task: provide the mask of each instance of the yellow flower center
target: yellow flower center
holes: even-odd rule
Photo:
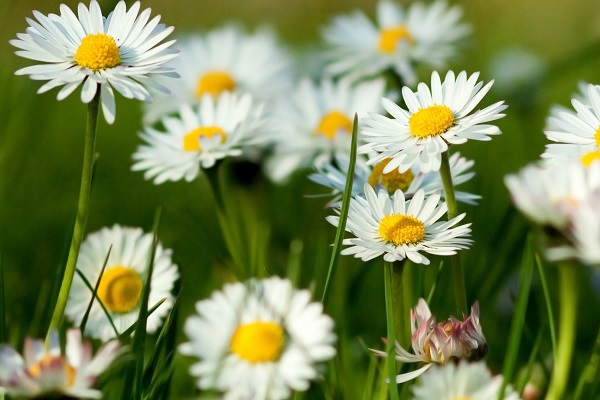
[[[238,326],[232,337],[230,345],[231,351],[241,358],[252,363],[272,362],[278,359],[284,344],[284,335],[283,328],[279,325],[273,322],[267,322],[258,321]]]
[[[409,125],[411,136],[419,138],[425,138],[439,135],[447,131],[454,124],[454,116],[450,108],[444,105],[439,105],[435,104],[426,108],[420,109],[409,118]]]
[[[598,127],[594,135],[595,143],[596,141],[596,145],[600,150],[600,127]]]
[[[600,160],[600,151],[596,150],[588,153],[582,156],[581,159],[582,164],[583,164],[587,167],[589,167],[594,161],[599,160]]]
[[[407,190],[414,179],[414,175],[410,169],[403,173],[398,172],[397,168],[384,175],[383,170],[392,159],[388,158],[375,165],[368,179],[368,184],[374,187],[379,184],[386,188],[389,194],[394,194],[397,189],[402,190],[403,192]]]
[[[65,372],[66,382],[65,382],[67,387],[71,387],[75,379],[76,372],[75,368],[68,363],[63,357],[57,356],[52,356],[46,353],[40,360],[27,368],[29,375],[35,379],[39,378],[42,374],[44,370],[56,370],[58,365],[62,364]]]
[[[222,128],[218,126],[201,126],[191,131],[184,135],[183,142],[183,149],[186,151],[200,151],[201,149],[199,138],[202,137],[210,138],[216,135],[221,135],[221,144],[225,141],[227,136]]]
[[[345,115],[341,112],[336,110],[329,113],[322,118],[317,128],[317,132],[322,135],[330,139],[333,139],[338,131],[342,131],[349,134],[352,130],[352,121]]]
[[[121,64],[120,52],[113,37],[107,35],[103,33],[89,34],[82,39],[81,43],[77,49],[75,55],[75,60],[80,67],[88,68],[94,71],[116,67]]]
[[[401,214],[397,214],[393,215],[387,215],[380,221],[378,230],[380,237],[390,243],[392,243],[396,246],[407,244],[408,245],[419,243],[425,235],[425,227],[423,223],[413,216]]]
[[[106,269],[102,277],[97,293],[98,297],[109,311],[117,313],[126,313],[135,309],[140,299],[143,287],[143,282],[139,274],[131,268],[119,265],[111,268]]]
[[[386,53],[393,53],[396,49],[398,43],[403,40],[409,43],[414,43],[414,39],[406,27],[402,26],[392,28],[384,29],[380,32],[379,42],[378,47],[381,52]]]
[[[213,71],[204,74],[198,81],[196,89],[196,96],[199,98],[205,94],[209,94],[215,97],[225,91],[234,91],[236,84],[230,74],[224,71]]]

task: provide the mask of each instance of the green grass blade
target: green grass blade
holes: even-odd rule
[[[599,329],[596,339],[593,352],[589,362],[585,367],[578,382],[573,400],[598,398],[597,393],[595,393],[600,381],[600,331]]]
[[[120,339],[124,340],[128,337],[132,335],[135,331],[138,325],[138,322],[136,321],[119,335]],[[166,300],[167,299],[163,298],[158,301],[154,306],[149,309],[147,315],[148,317],[152,315]]]
[[[98,302],[109,320],[110,324],[114,331],[116,336],[119,337],[119,333],[110,314],[110,313],[100,299],[98,298]],[[76,272],[83,281],[87,288],[93,293],[96,291],[89,281],[85,276],[80,270],[76,270]]]
[[[443,261],[441,261],[438,268],[438,272],[435,279],[434,283],[432,285],[426,300],[429,305],[435,293],[437,286],[437,284],[441,275],[441,273],[443,266]]]
[[[549,326],[551,339],[553,355],[553,359],[556,359],[557,347],[556,330],[555,321],[552,304],[548,288],[547,282],[543,265],[538,254],[536,254],[535,258],[537,269],[539,274],[544,296],[544,299],[546,306],[548,314]]]
[[[358,117],[355,113],[352,132],[352,138],[350,154],[350,160],[346,177],[346,183],[343,196],[338,225],[327,275],[321,300],[325,307],[329,285],[336,266],[341,249],[344,236],[349,207],[352,191],[357,154],[358,122]]]
[[[535,341],[524,373],[519,380],[518,384],[516,388],[517,392],[522,396],[524,389],[532,374],[533,368],[535,364],[539,350],[543,337],[544,329],[540,329]]]
[[[6,332],[5,330],[6,316],[5,309],[6,311],[5,301],[6,303],[5,296],[4,273],[4,271],[1,258],[0,259],[0,343],[6,343]]]
[[[112,244],[109,248],[101,270],[92,294],[92,297],[85,312],[80,325],[80,329],[83,335],[91,309],[93,305],[94,301],[97,297],[97,292],[101,281],[112,250]],[[118,337],[118,332],[117,335]]]
[[[504,399],[507,384],[512,380],[516,366],[519,350],[521,337],[523,332],[533,272],[533,259],[531,238],[528,238],[522,262],[521,275],[521,279],[516,299],[514,316],[512,321],[508,344],[503,369],[503,374],[504,378],[498,398],[500,400]]]

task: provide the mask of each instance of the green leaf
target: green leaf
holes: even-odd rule
[[[543,265],[538,254],[536,254],[535,258],[537,269],[539,274],[544,296],[544,299],[548,313],[549,326],[552,345],[553,359],[556,359],[557,347],[556,330],[555,321],[551,299],[549,293],[547,282]]]
[[[6,315],[5,311],[6,307],[5,302],[6,302],[5,298],[4,277],[4,270],[1,258],[0,259],[0,343],[6,343],[6,332],[5,327],[6,319],[5,315]]]
[[[97,292],[103,276],[110,254],[112,250],[112,243],[109,248],[101,270],[95,286],[92,292],[92,297],[85,312],[80,325],[80,329],[83,335],[92,306],[94,301],[97,297]],[[79,270],[76,271],[81,274]],[[116,329],[112,323],[114,329]],[[117,332],[117,337],[119,332]]]
[[[100,299],[98,298],[98,302],[109,320],[110,324],[114,331],[116,336],[119,337],[119,333],[110,314],[110,313]],[[81,271],[77,269],[76,271],[77,273],[83,281],[86,286],[93,294],[95,293],[96,289],[94,289],[89,281]]]

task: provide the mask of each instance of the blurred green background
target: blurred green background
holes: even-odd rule
[[[600,3],[596,0],[468,0],[451,2],[463,6],[465,19],[474,29],[459,59],[450,66],[455,70],[482,71],[481,80],[497,79],[483,106],[504,99],[509,105],[506,117],[498,123],[504,134],[487,143],[471,142],[456,149],[476,162],[477,177],[462,188],[484,196],[477,207],[459,205],[473,224],[474,245],[464,256],[469,302],[481,301],[483,328],[490,344],[488,363],[495,372],[500,370],[509,329],[511,306],[518,282],[519,264],[529,224],[513,210],[501,178],[540,156],[546,141],[542,131],[551,104],[568,105],[579,81],[600,83]],[[49,314],[44,312],[58,268],[63,264],[75,212],[80,175],[86,110],[77,91],[61,103],[55,100],[56,90],[42,95],[35,94],[41,83],[13,75],[15,70],[32,63],[16,56],[8,41],[27,28],[25,17],[32,17],[32,10],[57,14],[60,1],[0,0],[0,184],[0,253],[6,276],[7,325],[11,343],[20,343],[26,334],[43,336]],[[141,127],[141,104],[117,97],[117,119],[113,127],[99,119],[97,146],[98,158],[87,232],[117,223],[151,230],[154,211],[158,205],[164,209],[160,238],[174,253],[174,259],[181,269],[182,297],[179,324],[191,313],[194,302],[207,296],[231,276],[231,263],[215,216],[213,202],[203,179],[156,186],[129,170]],[[305,194],[324,193],[301,172],[286,186],[274,187],[259,174],[243,180],[233,171],[230,189],[247,241],[241,246],[250,246],[253,236],[266,238],[258,255],[246,252],[270,272],[286,275],[290,243],[303,244],[298,285],[305,287],[314,285],[320,294],[335,230],[323,218],[330,213],[323,199],[306,198]],[[292,49],[321,46],[319,29],[338,13],[360,8],[372,16],[376,1],[308,0],[150,0],[142,2],[178,33],[210,29],[233,20],[249,27],[270,23]],[[379,338],[386,333],[381,262],[364,263],[344,256],[337,270],[330,309],[342,338],[348,338],[348,355],[366,361],[357,337],[372,347],[380,347]],[[582,300],[576,364],[585,363],[598,328],[600,301],[587,275],[581,286]],[[526,348],[546,320],[539,286],[535,280],[522,348]],[[443,268],[432,308],[441,320],[454,311],[449,268]],[[194,394],[193,382],[184,374],[189,360],[180,359],[173,399]],[[540,66],[529,74],[527,65],[508,55],[516,49],[534,56]],[[426,279],[432,280],[438,267],[426,267]],[[105,14],[116,2],[99,0]],[[79,1],[63,1],[73,9]],[[521,76],[516,84],[505,76]],[[430,80],[428,72],[420,78]],[[360,385],[360,380],[346,385]]]

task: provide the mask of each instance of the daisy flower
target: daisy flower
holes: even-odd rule
[[[414,164],[419,165],[420,170],[424,172],[436,171],[440,169],[442,153],[448,150],[449,144],[463,144],[469,139],[486,141],[491,140],[490,135],[496,135],[501,133],[497,126],[485,123],[504,117],[500,112],[508,107],[501,101],[483,109],[472,112],[491,87],[493,81],[483,86],[483,82],[476,82],[479,76],[477,72],[468,77],[464,70],[455,77],[454,72],[448,71],[443,84],[437,72],[432,73],[431,91],[425,83],[419,83],[416,93],[406,86],[402,90],[402,97],[409,110],[405,110],[387,98],[382,98],[382,105],[393,118],[375,114],[364,120],[365,127],[361,129],[361,136],[367,143],[359,148],[359,154],[377,153],[369,159],[368,164],[376,164],[388,158],[392,159],[383,170],[384,174],[398,168],[399,172],[405,172]]]
[[[463,40],[471,30],[467,24],[461,23],[462,11],[458,6],[449,7],[445,1],[438,1],[431,4],[414,3],[406,11],[401,6],[390,1],[382,0],[377,5],[377,20],[375,24],[359,11],[351,15],[337,17],[323,30],[323,35],[330,48],[326,56],[329,60],[327,72],[334,75],[343,75],[354,81],[378,75],[387,70],[393,70],[407,85],[412,86],[417,82],[415,67],[420,64],[437,69],[444,67],[447,60],[455,56],[458,42]]]
[[[462,361],[457,364],[451,363],[443,367],[435,366],[428,372],[420,377],[419,383],[412,387],[413,400],[455,400],[459,399],[482,400],[497,400],[500,392],[503,380],[503,376],[492,376],[484,362],[470,363]],[[508,400],[518,400],[520,396],[508,385],[503,399]]]
[[[178,350],[183,354],[199,358],[198,362],[191,366],[190,373],[198,379],[197,384],[200,389],[214,389],[224,393],[224,399],[233,400],[267,399],[274,400],[289,398],[291,391],[304,391],[308,389],[310,380],[317,378],[319,374],[314,363],[329,360],[335,355],[333,325],[333,319],[323,314],[323,304],[311,302],[311,293],[306,290],[295,290],[289,280],[273,277],[265,280],[252,280],[246,283],[226,284],[221,291],[215,291],[210,298],[196,303],[197,315],[189,317],[183,328],[190,341],[181,345]]]
[[[380,111],[379,100],[384,95],[385,83],[382,79],[360,83],[354,86],[347,79],[336,82],[329,79],[323,79],[317,85],[308,79],[303,79],[291,94],[277,103],[273,111],[277,127],[271,139],[274,146],[273,153],[266,163],[266,173],[274,182],[281,182],[290,176],[295,170],[307,167],[313,164],[332,160],[336,152],[349,154],[354,114],[358,114],[360,120],[368,111]]]
[[[589,84],[584,86],[581,95],[571,101],[574,111],[559,107],[553,108],[544,133],[548,139],[556,143],[546,145],[546,151],[540,156],[553,163],[562,164],[565,159],[575,158],[579,159],[588,166],[592,161],[600,159],[600,86]]]
[[[415,354],[411,354],[396,342],[395,347],[396,354],[395,359],[404,363],[426,363],[426,365],[412,372],[401,374],[396,377],[396,382],[401,383],[411,380],[422,374],[435,364],[445,365],[454,359],[466,359],[472,361],[476,361],[484,357],[487,353],[488,347],[479,322],[479,305],[477,301],[472,307],[470,316],[463,316],[464,322],[451,316],[448,320],[436,324],[436,319],[431,313],[427,304],[424,299],[420,298],[417,305],[411,312],[411,318],[412,346]],[[387,357],[387,353],[379,350],[372,350],[374,354],[383,357]]]
[[[100,391],[92,388],[98,375],[108,368],[116,357],[119,347],[119,341],[112,341],[104,344],[93,357],[91,344],[82,342],[81,332],[77,329],[72,329],[67,332],[66,352],[62,354],[57,331],[53,331],[50,337],[49,347],[45,347],[44,340],[36,340],[26,337],[23,356],[6,344],[0,347],[0,394],[3,388],[9,396],[36,398],[57,394],[60,398],[99,399],[103,396]]]
[[[174,117],[166,116],[162,121],[165,132],[147,126],[140,136],[146,144],[139,146],[133,156],[134,162],[132,171],[145,171],[144,175],[145,179],[153,179],[155,184],[160,184],[166,181],[178,181],[184,179],[189,182],[195,179],[202,169],[212,168],[218,160],[228,157],[236,157],[255,150],[257,145],[264,141],[271,128],[262,103],[257,105],[249,94],[241,95],[225,92],[216,99],[206,94],[199,105],[193,108],[186,104],[182,105],[178,115]]]
[[[170,48],[174,41],[162,42],[174,29],[159,23],[160,15],[149,21],[151,9],[147,9],[140,13],[140,2],[135,2],[128,11],[124,1],[120,1],[113,12],[104,18],[97,0],[92,0],[88,9],[82,2],[78,5],[77,15],[63,3],[60,7],[61,15],[51,14],[46,16],[37,11],[32,11],[37,21],[28,18],[29,27],[9,43],[20,49],[16,55],[44,63],[17,70],[16,75],[30,75],[31,79],[48,81],[37,92],[42,93],[56,87],[62,87],[57,96],[58,101],[64,99],[83,83],[80,100],[88,104],[100,90],[102,109],[107,123],[114,122],[116,109],[113,88],[127,98],[151,101],[151,96],[146,87],[152,87],[168,93],[167,89],[152,78],[157,75],[178,77],[174,70],[163,65],[177,55],[177,51]]]
[[[352,190],[352,197],[363,194],[362,190],[366,183],[375,188],[380,187],[386,188],[389,194],[393,195],[396,190],[402,190],[407,199],[412,198],[418,189],[422,188],[427,196],[439,191],[443,192],[443,187],[440,175],[435,172],[422,173],[416,165],[403,173],[394,170],[384,174],[383,169],[392,159],[387,159],[374,166],[370,166],[357,160]],[[341,155],[335,158],[335,164],[330,162],[316,168],[318,172],[309,176],[310,179],[317,183],[332,189],[332,194],[338,198],[344,193],[349,162],[349,156]],[[475,163],[463,157],[457,152],[452,155],[449,160],[453,184],[456,186],[469,180],[476,174],[469,170]],[[469,204],[476,204],[480,196],[466,192],[456,191],[456,200]]]
[[[470,224],[456,225],[465,217],[464,213],[449,221],[438,221],[447,211],[446,203],[440,203],[440,192],[435,193],[425,198],[424,189],[419,189],[410,200],[406,200],[403,191],[397,190],[391,198],[386,189],[379,189],[378,194],[368,183],[364,187],[364,197],[360,196],[351,199],[346,229],[356,237],[343,240],[343,244],[350,246],[342,251],[341,255],[351,255],[366,261],[382,255],[385,261],[391,262],[407,258],[416,263],[428,265],[431,261],[421,253],[445,256],[455,254],[457,250],[466,249],[472,242],[468,237],[471,231]],[[339,216],[328,216],[327,221],[336,226],[339,224]]]
[[[278,42],[273,32],[267,29],[261,29],[252,34],[245,32],[236,26],[225,26],[202,35],[190,35],[179,39],[176,46],[180,51],[180,55],[169,64],[180,73],[181,79],[168,81],[168,86],[172,92],[172,96],[156,95],[153,103],[147,105],[144,117],[145,122],[150,123],[162,118],[165,114],[177,111],[182,104],[198,104],[206,93],[215,96],[225,91],[251,94],[255,98],[266,101],[272,99],[292,86],[291,60],[287,52]]]
[[[82,245],[76,268],[95,286],[109,251],[110,255],[96,295],[109,313],[119,334],[123,332],[137,321],[142,291],[147,282],[147,268],[151,255],[153,234],[144,234],[141,228],[131,228],[115,225],[111,228],[105,228],[88,236]],[[160,243],[156,247],[153,273],[150,281],[149,308],[165,299],[163,303],[147,318],[147,332],[154,333],[159,329],[174,300],[171,294],[174,284],[179,276],[176,265],[171,262],[171,249],[164,249]],[[70,320],[79,325],[92,298],[92,292],[78,275],[73,281],[66,309],[66,314]],[[105,312],[96,299],[92,305],[85,331],[91,336],[105,340],[112,338],[116,335]]]
[[[546,257],[553,261],[569,259],[577,259],[585,264],[598,267],[600,264],[600,191],[596,191],[585,203],[579,205],[573,211],[567,228],[565,234],[568,240],[568,244],[551,248],[546,250]]]

